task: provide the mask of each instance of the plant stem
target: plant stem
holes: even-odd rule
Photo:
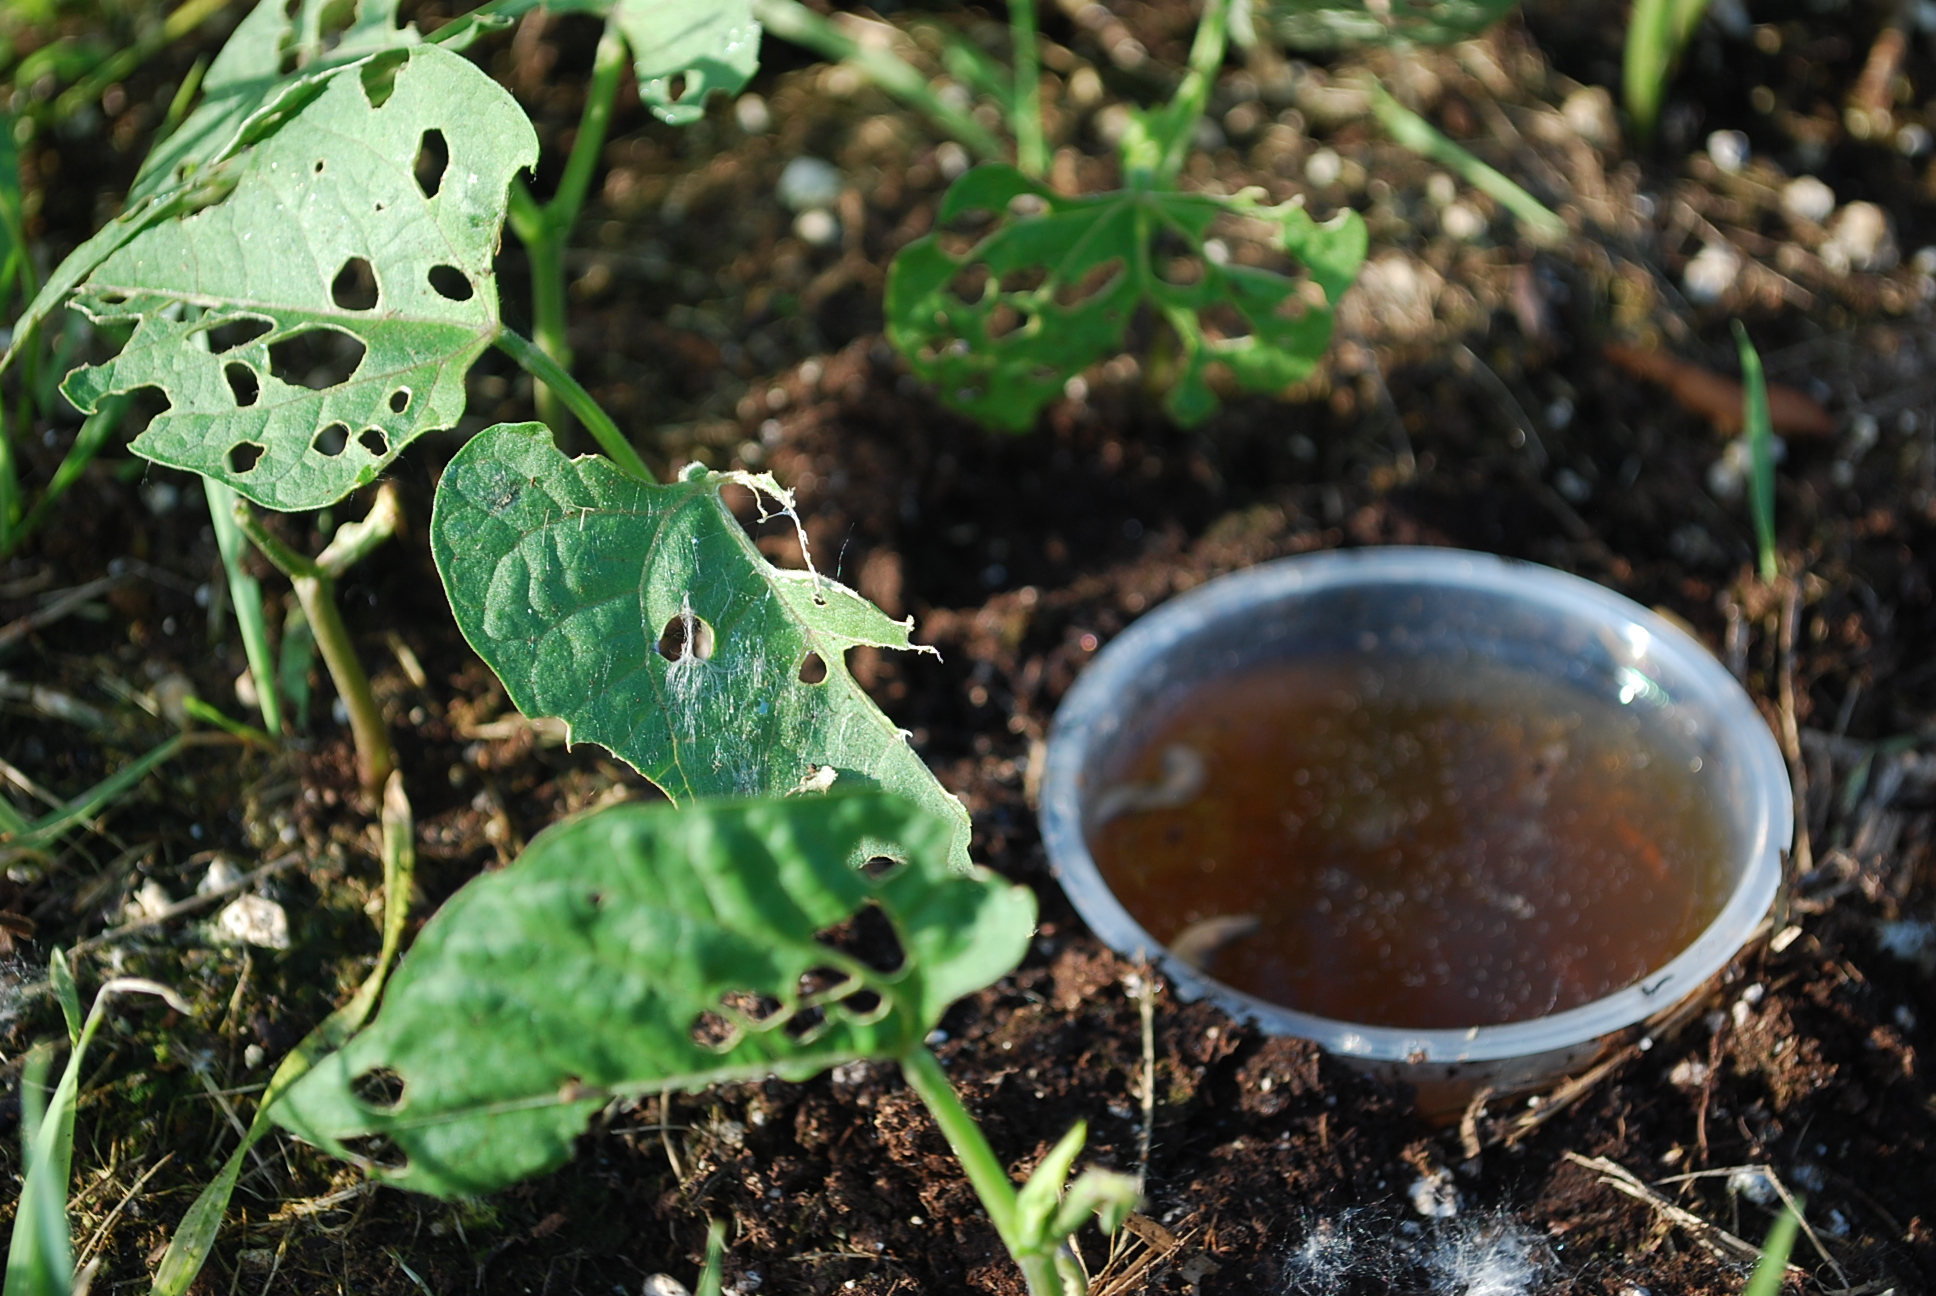
[[[847,63],[868,76],[881,88],[935,120],[944,130],[984,161],[1001,160],[1006,152],[998,139],[973,116],[942,101],[917,69],[890,51],[863,46],[824,17],[794,0],[754,0],[754,15],[771,33],[833,60]]]
[[[383,718],[336,603],[336,573],[348,564],[340,562],[333,571],[287,547],[265,527],[244,500],[235,499],[233,515],[238,527],[291,581],[334,684],[348,711],[363,788],[372,796],[379,795],[395,763]],[[362,525],[364,531],[344,546],[360,557],[394,530],[398,513],[393,500],[386,508],[383,494]]]
[[[1203,16],[1199,21],[1190,53],[1188,71],[1165,111],[1176,122],[1156,174],[1158,187],[1171,188],[1192,146],[1196,123],[1206,108],[1216,75],[1223,61],[1228,35],[1230,0],[1206,0]]]
[[[521,180],[512,182],[510,225],[526,250],[531,268],[535,343],[561,368],[568,371],[574,359],[569,343],[564,258],[567,239],[580,214],[609,127],[615,96],[627,64],[627,46],[614,21],[608,21],[598,46],[584,108],[560,184],[551,201],[540,206]],[[558,437],[569,430],[569,405],[548,382],[540,382],[535,395],[540,417]]]
[[[1022,1269],[1032,1296],[1062,1296],[1062,1285],[1055,1273],[1052,1255],[1025,1252],[1018,1236],[1017,1191],[973,1116],[965,1109],[933,1052],[918,1045],[899,1059],[903,1074],[936,1121],[1012,1257]]]
[[[1565,221],[1524,189],[1436,130],[1425,120],[1402,105],[1374,80],[1365,83],[1374,114],[1397,143],[1416,153],[1448,167],[1474,187],[1494,199],[1525,222],[1538,242],[1561,243],[1569,233]]]
[[[1017,137],[1017,167],[1031,178],[1040,179],[1046,174],[1049,160],[1040,103],[1040,73],[1035,0],[1008,0],[1015,80],[1014,109],[1011,126]]]
[[[1779,575],[1776,553],[1775,492],[1772,426],[1762,362],[1743,324],[1737,319],[1733,324],[1742,371],[1744,432],[1749,444],[1751,465],[1749,499],[1757,542],[1759,574],[1764,582],[1773,583]]]
[[[537,380],[550,385],[622,470],[641,480],[655,481],[654,475],[617,426],[589,394],[540,348],[514,331],[504,327],[496,336],[494,343]]]
[[[248,664],[255,687],[264,729],[272,736],[280,736],[283,731],[274,659],[270,651],[260,583],[243,568],[244,533],[235,521],[239,500],[232,488],[207,476],[203,481],[210,514]]]

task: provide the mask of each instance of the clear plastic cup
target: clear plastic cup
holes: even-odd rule
[[[1047,751],[1040,819],[1052,868],[1078,911],[1100,939],[1125,956],[1151,958],[1185,999],[1207,998],[1270,1033],[1308,1038],[1339,1057],[1414,1087],[1427,1114],[1455,1114],[1482,1085],[1499,1094],[1533,1087],[1587,1065],[1626,1030],[1668,1012],[1723,969],[1764,918],[1776,893],[1793,826],[1791,790],[1784,761],[1769,729],[1743,689],[1699,642],[1660,616],[1588,581],[1533,564],[1452,549],[1390,548],[1315,554],[1279,560],[1218,579],[1162,605],[1108,644],[1078,680],[1058,711]],[[1137,720],[1204,679],[1303,654],[1375,650],[1380,643],[1402,643],[1406,651],[1482,658],[1628,704],[1656,708],[1695,745],[1719,798],[1729,844],[1727,900],[1707,928],[1672,959],[1631,985],[1575,1008],[1530,1020],[1461,1029],[1405,1029],[1331,1020],[1270,1002],[1219,982],[1171,953],[1145,931],[1110,891],[1089,851],[1086,811],[1118,744],[1138,738]]]

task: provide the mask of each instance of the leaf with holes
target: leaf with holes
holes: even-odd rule
[[[843,658],[853,646],[909,649],[911,623],[895,622],[848,588],[808,572],[776,569],[759,553],[720,496],[734,481],[785,500],[772,478],[691,470],[677,483],[661,486],[627,477],[604,458],[567,459],[541,423],[497,426],[475,436],[450,462],[438,484],[431,529],[432,551],[460,628],[526,715],[565,719],[575,740],[599,743],[631,763],[675,799],[782,794],[832,778],[837,786],[874,787],[904,795],[954,827],[951,859],[967,867],[968,817],[854,680]]]
[[[888,794],[834,794],[689,806],[619,805],[544,831],[510,868],[474,879],[427,923],[390,985],[375,1024],[304,1077],[273,1111],[296,1134],[401,1186],[449,1197],[487,1192],[563,1163],[591,1114],[614,1098],[772,1075],[798,1081],[853,1059],[902,1057],[919,1048],[953,1000],[989,984],[1018,964],[1035,925],[1034,896],[979,869],[964,875],[948,863],[954,824]],[[360,1140],[387,1141],[408,1159],[401,1168],[389,1161]],[[863,854],[885,854],[878,869],[854,866]]]
[[[76,293],[75,305],[97,320],[134,322],[133,335],[116,359],[70,373],[62,389],[84,411],[111,393],[158,387],[170,404],[131,445],[143,457],[218,479],[260,505],[286,511],[326,506],[369,481],[417,436],[454,425],[465,409],[465,372],[499,331],[493,262],[512,175],[536,161],[536,137],[515,102],[494,81],[457,55],[426,45],[410,51],[383,82],[361,75],[337,75],[295,119],[243,156],[234,192],[215,206],[147,228],[100,264]]]
[[[1244,390],[1275,391],[1307,375],[1328,345],[1334,304],[1355,275],[1368,246],[1364,223],[1354,212],[1319,224],[1296,203],[1268,206],[1249,193],[1228,197],[1142,188],[1065,198],[1006,164],[987,164],[968,172],[950,188],[936,220],[939,225],[976,210],[997,213],[996,228],[965,251],[951,252],[939,233],[910,244],[891,265],[885,297],[889,336],[919,375],[938,386],[943,399],[993,426],[1024,431],[1072,375],[1122,349],[1133,315],[1146,303],[1172,331],[1177,348],[1166,406],[1179,421],[1192,425],[1217,408],[1210,372],[1220,365]],[[1241,265],[1213,252],[1208,241],[1213,222],[1224,216],[1246,219],[1269,233],[1272,244],[1304,267],[1302,277]]]
[[[705,98],[713,91],[736,92],[757,71],[762,31],[754,16],[752,0],[616,0],[615,17],[633,53],[641,96],[660,119],[675,125],[691,124],[703,116]]]
[[[1255,17],[1286,44],[1299,49],[1323,49],[1345,46],[1403,43],[1444,44],[1471,38],[1507,16],[1518,0],[1264,0]]]

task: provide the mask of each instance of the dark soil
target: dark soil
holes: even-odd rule
[[[1683,620],[1736,669],[1779,733],[1785,685],[1800,738],[1809,853],[1786,924],[1771,924],[1691,1010],[1585,1085],[1497,1102],[1448,1129],[1330,1059],[1152,987],[1155,1081],[1144,1214],[1121,1240],[1080,1239],[1098,1292],[1736,1292],[1749,1265],[1715,1230],[1758,1244],[1773,1217],[1756,1166],[1804,1197],[1821,1246],[1798,1245],[1796,1289],[1936,1292],[1936,1104],[1920,1049],[1936,1048],[1935,677],[1936,389],[1928,381],[1936,266],[1909,255],[1933,236],[1929,157],[1849,134],[1843,113],[1891,5],[1757,4],[1767,35],[1703,27],[1650,152],[1594,132],[1595,86],[1615,87],[1624,6],[1543,1],[1482,41],[1447,52],[1316,59],[1283,89],[1232,61],[1213,108],[1223,141],[1192,164],[1193,184],[1252,184],[1366,212],[1374,251],[1324,370],[1288,400],[1241,398],[1193,432],[1165,422],[1133,359],[1102,366],[1023,438],[988,434],[936,404],[880,337],[881,268],[930,224],[946,161],[926,125],[844,74],[779,55],[758,80],[774,127],[749,135],[726,104],[679,132],[622,103],[598,192],[571,252],[578,373],[659,460],[768,468],[796,489],[816,560],[918,630],[942,657],[857,654],[853,668],[974,816],[976,858],[1038,891],[1044,921],[1023,968],[950,1012],[937,1050],[998,1151],[1021,1174],[1078,1118],[1090,1122],[1089,1162],[1135,1171],[1142,1161],[1142,973],[1090,936],[1048,875],[1030,800],[1053,710],[1087,659],[1141,612],[1222,572],[1311,549],[1403,543],[1458,546],[1531,559],[1588,577]],[[805,1084],[746,1084],[608,1112],[566,1170],[484,1201],[453,1206],[380,1188],[290,1140],[265,1142],[198,1291],[632,1292],[655,1271],[693,1280],[710,1216],[730,1219],[729,1292],[1021,1292],[1020,1281],[927,1114],[889,1066],[854,1066]],[[118,1013],[85,1082],[75,1163],[75,1230],[105,1261],[96,1289],[141,1286],[185,1207],[233,1145],[222,1110],[342,997],[374,956],[375,828],[323,684],[309,740],[276,757],[233,744],[194,747],[54,859],[16,862],[0,896],[37,934],[4,936],[5,1165],[14,1161],[20,1051],[59,1028],[42,982],[47,951],[114,927],[144,883],[187,896],[217,854],[247,867],[295,849],[303,861],[267,885],[293,919],[292,949],[241,953],[184,921],[99,947],[82,961],[84,989],[114,969],[168,981],[198,1005],[193,1020],[137,1003]],[[0,623],[108,572],[125,578],[79,614],[26,635],[2,662],[0,756],[39,784],[70,796],[168,732],[139,706],[184,681],[233,712],[241,657],[199,488],[117,452],[93,467],[49,528],[0,571]],[[516,716],[452,624],[423,535],[449,434],[399,461],[409,533],[345,580],[341,598],[390,719],[420,829],[422,914],[561,814],[650,787],[596,748],[562,749]],[[1839,433],[1790,441],[1777,507],[1785,582],[1759,584],[1745,505],[1711,489],[1723,436],[1604,357],[1606,342],[1655,343],[1693,363],[1732,374],[1731,316],[1746,318],[1775,378],[1825,402]],[[1192,19],[1182,0],[1116,0],[1048,12],[1058,184],[1108,186],[1107,103],[1153,95],[1180,62]],[[111,213],[166,102],[204,41],[155,58],[116,101],[22,151],[40,248],[51,264]],[[1365,62],[1570,219],[1576,236],[1544,251],[1463,186],[1485,232],[1454,239],[1429,165],[1395,147],[1338,97],[1341,70]],[[492,39],[477,56],[533,109],[551,159],[575,120],[596,26],[563,18]],[[1805,171],[1887,211],[1901,256],[1839,267],[1823,228],[1783,216],[1780,185]],[[809,246],[771,195],[781,166],[809,152],[843,169],[840,241]],[[528,383],[491,357],[473,373],[470,430],[531,415]],[[1935,123],[1936,57],[1916,34],[1893,92],[1896,125]],[[1704,243],[1732,246],[1742,268],[1714,304],[1690,304],[1682,276]],[[55,422],[16,444],[35,489],[57,464],[74,422]],[[1703,142],[1717,128],[1745,130],[1755,156],[1739,173],[1717,169]],[[1447,1172],[1458,1212],[1420,1214],[1415,1186]],[[1106,98],[1080,107],[1065,92],[1079,66],[1099,72]],[[525,268],[505,253],[505,312],[519,323]],[[758,532],[775,562],[799,563],[798,545],[778,526]],[[1614,1191],[1618,1166],[1684,1214]],[[1319,150],[1340,164],[1335,184],[1306,179]],[[283,534],[315,549],[317,519],[293,518]],[[1791,652],[1780,642],[1785,590],[1798,610]],[[946,22],[986,23],[980,11],[934,5]]]

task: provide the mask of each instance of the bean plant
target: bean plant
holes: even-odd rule
[[[1012,968],[1033,925],[1032,899],[970,865],[968,819],[847,670],[850,648],[911,648],[910,629],[814,569],[782,570],[761,556],[721,494],[748,488],[770,516],[793,516],[791,496],[772,476],[691,468],[664,484],[555,352],[502,323],[494,264],[507,220],[540,262],[560,259],[604,126],[582,129],[559,194],[543,205],[521,188],[540,147],[513,97],[460,53],[473,37],[535,8],[534,0],[498,0],[426,36],[397,21],[396,0],[262,0],[208,67],[199,102],[151,152],[118,215],[53,271],[16,322],[8,363],[65,307],[90,318],[111,355],[68,372],[60,390],[94,417],[141,392],[163,407],[130,444],[138,456],[202,476],[218,522],[287,574],[352,722],[366,786],[408,818],[383,719],[333,598],[333,581],[398,528],[399,502],[388,486],[314,558],[292,547],[260,512],[326,511],[372,485],[413,442],[464,415],[467,371],[488,348],[506,352],[584,426],[606,454],[574,460],[556,447],[560,421],[497,426],[470,438],[438,479],[430,544],[459,627],[527,715],[555,717],[637,766],[678,808],[609,810],[543,834],[518,866],[473,885],[425,930],[373,1026],[337,1064],[326,1060],[368,1013],[401,930],[401,908],[386,918],[386,955],[365,991],[279,1073],[250,1138],[272,1117],[344,1155],[352,1116],[395,1141],[413,1160],[379,1174],[432,1192],[476,1192],[557,1163],[589,1112],[616,1097],[769,1072],[799,1079],[847,1059],[892,1058],[929,1105],[1035,1292],[1080,1286],[1062,1242],[1091,1213],[1113,1224],[1135,1199],[1132,1182],[1097,1171],[1064,1186],[1083,1140],[1078,1126],[1018,1194],[921,1042],[950,1002]],[[750,71],[759,28],[738,0],[562,0],[552,8],[607,19],[588,115],[601,110],[628,63],[647,102],[671,121],[694,116],[707,89],[735,89]],[[526,1024],[493,1080],[425,1067],[423,1006],[453,986],[447,963],[503,935],[504,904],[528,917],[526,957],[459,975]],[[157,1294],[185,1291],[209,1253],[241,1153],[193,1207],[155,1280]],[[869,972],[815,935],[862,906],[886,917],[904,960]],[[566,1026],[610,980],[584,958],[619,961],[633,1013],[601,1012],[609,1038]],[[403,1078],[404,1098],[379,1102],[356,1087],[378,1070]],[[463,1054],[505,1057],[508,1035],[481,1023]],[[542,899],[565,872],[577,879],[568,895]]]

